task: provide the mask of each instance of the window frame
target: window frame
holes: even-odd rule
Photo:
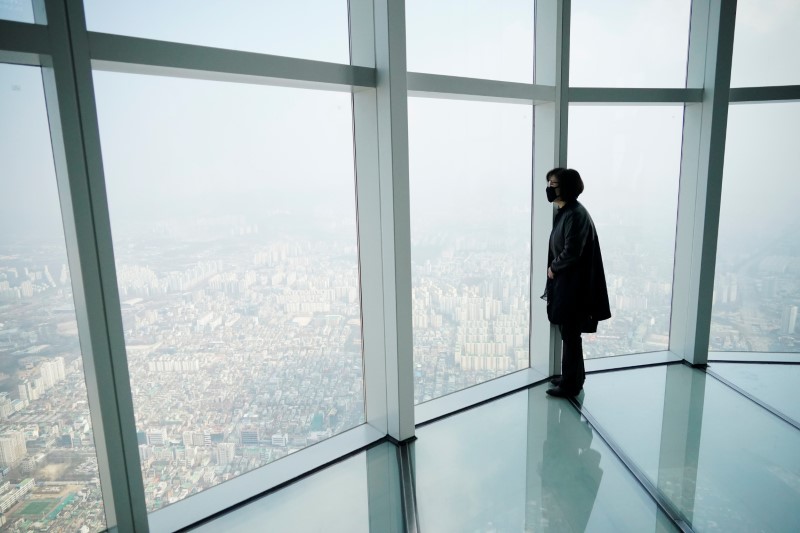
[[[351,64],[346,65],[88,32],[81,2],[48,0],[35,4],[36,24],[0,20],[0,61],[42,67],[74,295],[108,527],[124,531],[173,530],[192,525],[383,440],[401,444],[414,439],[414,427],[542,381],[559,371],[561,346],[557,331],[546,320],[546,310],[531,282],[530,368],[415,406],[413,392],[409,205],[408,190],[408,95],[529,104],[534,107],[532,174],[535,180],[550,168],[567,164],[567,123],[569,103],[683,104],[685,108],[673,292],[672,317],[669,351],[586,362],[588,371],[651,364],[653,360],[684,360],[695,365],[706,364],[728,104],[744,102],[800,101],[800,86],[729,88],[736,1],[693,0],[686,88],[618,89],[595,87],[569,88],[570,0],[537,0],[535,8],[535,63],[533,84],[406,72],[404,3],[391,0],[349,0]],[[366,424],[148,515],[145,505],[119,301],[91,72],[95,68],[351,92],[353,104],[360,275],[363,323]],[[541,187],[532,187],[532,281],[546,262],[547,242],[554,210],[543,203]]]

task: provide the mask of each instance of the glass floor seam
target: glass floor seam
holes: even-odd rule
[[[372,531],[453,533],[464,531],[678,531],[703,533],[707,531],[793,531],[800,518],[800,437],[796,425],[779,423],[769,403],[713,372],[679,363],[591,374],[582,395],[574,401],[546,397],[543,383],[489,401],[417,428],[417,440],[407,443],[387,442],[345,459],[215,520],[201,525],[196,531],[248,531],[255,523],[260,527],[291,524],[293,531]]]
[[[649,480],[644,472],[635,464],[595,418],[574,398],[569,398],[569,403],[589,424],[614,453],[617,457],[638,482],[644,490],[679,530],[686,533],[694,531],[689,524],[683,513],[672,505],[662,492]]]

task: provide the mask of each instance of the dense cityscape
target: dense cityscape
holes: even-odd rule
[[[798,324],[798,308],[800,304],[800,242],[797,238],[797,232],[800,228],[800,219],[796,219],[794,223],[772,230],[765,237],[755,241],[734,238],[720,239],[720,254],[715,281],[713,317],[710,335],[710,349],[722,351],[765,352],[800,352],[800,328]]]
[[[22,246],[4,247],[0,253],[0,475],[0,528],[4,531],[99,531],[106,527],[91,423],[77,332],[71,286],[63,244],[50,246]]]
[[[364,422],[358,267],[355,240],[337,242],[328,238],[268,240],[242,217],[225,217],[158,225],[115,242],[117,277],[148,510],[158,509]],[[0,520],[4,531],[98,531],[105,525],[69,275],[63,247],[6,246],[0,256]],[[413,310],[416,402],[421,402],[527,366],[530,277],[528,242],[505,240],[491,243],[441,232],[412,242]],[[759,254],[721,259],[716,284],[711,349],[796,352],[800,262],[800,246],[786,236],[779,255]],[[614,318],[585,340],[587,358],[667,349],[671,290],[671,258],[658,259],[644,238],[632,242],[624,229],[600,228]]]

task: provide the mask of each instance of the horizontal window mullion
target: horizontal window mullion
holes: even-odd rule
[[[40,55],[50,54],[51,50],[47,26],[42,25],[0,20],[0,62],[41,66]]]
[[[730,93],[729,102],[738,104],[742,103],[775,102],[800,101],[800,85],[790,85],[788,86],[750,87],[742,88],[731,88]]]
[[[673,104],[696,103],[703,102],[703,89],[691,88],[603,88],[571,87],[568,93],[569,102],[574,104],[581,103],[601,104],[606,103],[622,104],[626,103],[635,104]]]
[[[92,32],[88,32],[90,51],[93,67],[98,69],[142,73],[180,75],[185,77],[286,85],[312,86],[316,88],[330,88],[375,87],[375,69],[370,68],[225,49]]]
[[[409,95],[414,96],[438,96],[450,99],[464,99],[480,101],[493,101],[511,103],[551,102],[555,100],[555,87],[549,86],[452,76],[409,72],[407,76]]]

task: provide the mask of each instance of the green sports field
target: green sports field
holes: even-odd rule
[[[17,514],[21,515],[40,516],[48,512],[48,511],[61,500],[55,499],[48,499],[46,500],[30,500]]]

